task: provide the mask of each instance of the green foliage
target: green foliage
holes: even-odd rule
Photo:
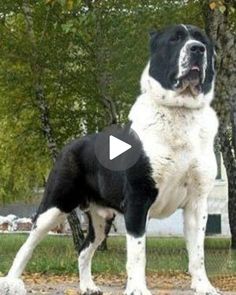
[[[83,1],[63,0],[42,0],[34,1],[6,0],[0,2],[0,122],[1,126],[0,135],[0,201],[6,202],[21,198],[27,199],[31,196],[34,189],[43,185],[51,165],[49,154],[41,128],[40,116],[35,100],[35,85],[39,80],[42,85],[50,113],[50,119],[57,145],[61,147],[70,140],[85,133],[100,130],[108,123],[108,111],[104,106],[103,101],[105,96],[111,97],[116,105],[120,123],[126,121],[129,109],[139,92],[139,79],[148,57],[148,31],[154,28],[159,29],[163,26],[173,23],[191,23],[203,26],[200,1],[166,1],[154,0],[144,1],[132,0],[86,1],[87,7]],[[31,13],[33,36],[30,34],[24,8],[29,1]]]

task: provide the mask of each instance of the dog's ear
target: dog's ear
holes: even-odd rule
[[[150,50],[153,51],[151,52],[156,51],[157,47],[157,45],[158,37],[160,36],[160,32],[155,29],[153,29],[149,31],[150,41]]]

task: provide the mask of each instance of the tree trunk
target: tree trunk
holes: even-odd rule
[[[229,190],[229,204],[228,202],[229,217],[230,227],[232,236],[232,240],[231,245],[233,249],[236,249],[236,95],[235,95],[231,97],[231,117],[230,115],[231,122],[232,140],[231,153],[232,153],[234,157],[234,162],[232,159],[231,166],[231,174],[230,172],[228,178],[229,186],[228,184]],[[235,68],[236,66],[236,61],[235,63]],[[236,47],[236,43],[235,41],[235,45]],[[236,76],[235,74],[234,77]]]
[[[207,32],[216,43],[218,74],[216,86],[216,92],[215,107],[217,111],[220,122],[219,135],[222,154],[227,173],[228,181],[228,192],[229,200],[228,204],[230,228],[232,237],[232,248],[236,249],[236,133],[236,87],[235,83],[236,69],[236,36],[233,29],[234,24],[230,21],[230,14],[232,11],[232,7],[236,5],[235,0],[226,0],[220,3],[215,1],[216,6],[210,8],[211,0],[206,0],[204,4],[204,9],[206,24],[206,28]]]
[[[38,62],[38,57],[37,46],[35,36],[33,29],[33,22],[31,5],[29,0],[24,0],[22,7],[22,11],[24,15],[27,26],[27,33],[33,48],[33,55],[31,56],[29,61],[33,77],[34,83],[33,87],[35,95],[35,100],[39,111],[42,131],[46,140],[47,146],[51,156],[54,163],[57,157],[58,152],[56,140],[53,131],[50,121],[49,107],[48,106],[42,80],[43,74],[43,69]],[[75,249],[79,255],[79,253],[84,237],[79,219],[77,215],[76,211],[72,211],[68,218],[68,221],[71,228]]]
[[[235,156],[233,153],[233,148],[230,140],[230,136],[231,130],[228,129],[226,125],[221,124],[219,129],[219,133],[221,149],[222,154],[224,162],[226,169],[228,181],[228,198],[229,196],[228,205],[229,219],[230,227],[232,238],[231,247],[236,250],[236,224],[235,220],[236,212],[236,202],[235,198],[236,194],[236,185],[235,187],[236,179],[236,167]]]
[[[40,82],[41,81],[37,81],[38,83],[34,86],[36,103],[39,111],[41,124],[42,131],[46,140],[47,146],[52,158],[53,162],[55,162],[58,154],[57,146],[55,138],[52,131],[52,127],[50,123],[49,114],[49,109],[47,104],[43,87]]]
[[[75,210],[73,210],[68,217],[68,221],[70,225],[72,232],[73,240],[75,248],[79,255],[80,249],[84,241],[84,235],[81,226],[80,221]]]
[[[94,41],[94,51],[93,53],[96,70],[96,81],[98,92],[98,94],[100,101],[104,107],[108,115],[108,119],[107,119],[105,124],[111,125],[112,124],[117,124],[118,120],[118,115],[115,102],[114,101],[110,94],[109,87],[112,81],[112,76],[110,72],[107,67],[108,61],[111,53],[104,45],[104,33],[107,28],[102,28],[102,21],[104,18],[104,13],[107,13],[100,7],[96,7],[96,2],[91,0],[84,0],[84,2],[87,7],[89,12],[94,14],[96,21],[96,33]]]
[[[98,91],[98,95],[100,100],[106,111],[108,116],[105,125],[117,124],[118,120],[118,115],[115,103],[110,94],[109,90],[109,86],[112,80],[111,73],[107,70],[106,65],[108,59],[111,53],[104,47],[103,34],[104,31],[101,25],[103,17],[104,17],[103,12],[100,7],[96,8],[96,1],[88,0],[84,0],[84,2],[87,7],[89,12],[94,14],[96,18],[96,35],[94,43],[94,54],[93,52],[95,67],[96,65],[96,82]],[[108,248],[107,243],[107,239],[106,237],[98,248],[98,250],[102,251],[106,251]],[[107,229],[107,237],[110,232],[111,226]]]

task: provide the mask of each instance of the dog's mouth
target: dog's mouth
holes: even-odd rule
[[[202,90],[203,70],[199,65],[192,65],[186,72],[183,76],[180,77],[176,80],[175,89],[179,93],[186,93],[190,92],[191,95],[195,97],[199,95]]]
[[[182,79],[184,80],[188,80],[190,84],[195,85],[197,85],[201,83],[202,79],[202,72],[201,68],[197,65],[193,65],[187,73]]]

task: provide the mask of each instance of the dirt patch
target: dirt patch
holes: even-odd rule
[[[39,274],[24,275],[24,279],[29,294],[43,295],[79,295],[79,280],[77,276],[50,276]],[[190,282],[190,278],[186,273],[170,274],[166,275],[154,273],[152,274],[148,274],[148,285],[154,295],[193,295],[193,292],[189,290]],[[125,286],[125,275],[116,276],[107,274],[103,275],[95,276],[94,279],[104,292],[104,295],[121,295]],[[236,295],[236,276],[228,276],[226,277],[219,277],[212,280],[213,284],[221,290],[222,290],[224,295]]]

